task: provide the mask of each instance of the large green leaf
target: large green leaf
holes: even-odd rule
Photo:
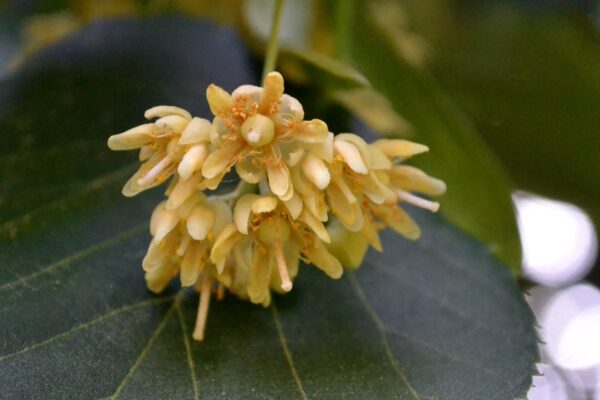
[[[412,210],[425,233],[415,244],[390,233],[383,234],[384,254],[370,253],[361,269],[334,282],[312,267],[304,265],[293,293],[275,298],[273,307],[266,309],[229,297],[212,305],[205,342],[190,341],[198,295],[172,285],[163,296],[153,296],[146,290],[140,264],[148,242],[147,220],[160,194],[157,190],[129,200],[120,196],[120,187],[133,168],[133,155],[111,155],[105,147],[105,136],[127,128],[142,116],[142,110],[156,103],[172,103],[190,108],[195,114],[208,115],[202,92],[208,81],[223,83],[228,88],[251,80],[245,55],[232,33],[178,18],[140,23],[120,22],[94,24],[70,39],[44,51],[22,71],[0,85],[0,154],[3,203],[0,230],[0,381],[2,398],[122,398],[151,399],[236,398],[511,399],[525,396],[537,357],[532,315],[510,275],[481,244],[459,232],[441,218]]]
[[[414,133],[413,139],[427,144],[431,149],[431,153],[415,160],[430,173],[446,181],[449,190],[442,200],[442,211],[452,222],[489,245],[491,251],[512,268],[515,273],[519,271],[521,260],[521,248],[510,194],[512,186],[502,166],[474,130],[471,124],[449,99],[427,75],[409,64],[394,46],[392,32],[385,32],[386,26],[379,25],[364,3],[360,3],[361,9],[357,14],[354,32],[353,58],[357,67],[375,88],[388,98],[396,112],[408,120]]]
[[[581,23],[555,16],[526,13],[514,8],[478,15],[478,18],[465,16],[448,31],[454,33],[436,46],[435,70],[441,81],[473,117],[485,139],[507,166],[519,187],[576,203],[591,212],[600,224],[600,158],[598,152],[600,148],[600,56],[597,40]]]

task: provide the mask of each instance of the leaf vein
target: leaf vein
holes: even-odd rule
[[[79,190],[59,198],[50,204],[36,208],[26,213],[3,222],[0,226],[0,234],[7,234],[11,238],[15,236],[20,226],[31,222],[37,214],[46,214],[48,210],[62,208],[69,204],[71,201],[76,200],[81,196],[88,195],[103,188],[111,183],[122,179],[128,172],[132,170],[135,163],[131,163],[119,169],[102,175],[92,180],[86,185]]]
[[[437,353],[442,356],[450,360],[455,362],[483,372],[500,380],[504,383],[508,385],[508,388],[512,388],[513,384],[511,380],[507,379],[493,371],[486,368],[476,363],[471,362],[457,357],[439,348],[403,333],[398,331],[395,329],[384,325],[385,330],[393,334],[411,342],[419,345]]]
[[[182,332],[184,344],[186,351],[187,361],[190,371],[192,381],[194,396],[194,400],[199,400],[199,388],[195,372],[195,367],[193,359],[191,352],[191,345],[189,340],[187,324],[185,322],[181,310],[179,302],[176,306],[176,308]]]
[[[348,276],[355,293],[360,301],[363,305],[374,323],[381,336],[382,343],[383,343],[386,355],[396,373],[407,388],[413,398],[417,400],[420,400],[419,395],[410,383],[406,375],[393,354],[387,338],[386,332],[385,331],[386,327],[374,309],[373,309],[357,281],[354,273],[349,273]]]
[[[499,300],[504,300],[512,306],[516,305],[513,297],[509,296],[504,292],[497,290],[497,286],[491,285],[489,281],[484,279],[480,279],[477,275],[472,273],[470,269],[461,267],[460,264],[453,262],[441,254],[438,247],[426,245],[423,240],[418,240],[414,242],[416,245],[427,252],[425,253],[433,256],[438,260],[444,262],[442,264],[454,269],[454,270],[462,273],[470,278],[475,282],[482,285],[490,293],[494,293]]]
[[[425,290],[421,286],[413,285],[408,282],[389,269],[376,264],[370,264],[369,267],[377,269],[390,276],[396,279],[400,284],[413,289],[418,292],[429,300],[436,304],[441,308],[453,314],[453,315],[469,324],[482,330],[492,337],[496,337],[499,342],[505,344],[515,349],[521,350],[511,341],[504,337],[499,336],[496,332],[485,325],[480,323],[476,319],[472,318],[455,308],[450,306],[450,304],[441,300],[440,298]]]
[[[172,313],[176,310],[177,304],[180,300],[184,292],[180,291],[176,296],[173,303],[152,335],[145,346],[142,350],[125,376],[117,388],[115,392],[111,397],[112,400],[116,400],[123,390],[127,385],[141,364],[146,355],[152,347],[164,329]]]
[[[20,285],[24,285],[34,290],[28,283],[31,280],[39,276],[73,264],[73,262],[86,258],[96,252],[109,248],[114,245],[137,234],[147,227],[147,223],[143,223],[116,236],[99,243],[94,244],[82,250],[80,250],[52,263],[45,267],[35,272],[28,275],[19,277],[19,278],[0,286],[0,291],[8,290]],[[14,272],[13,275],[17,276]]]
[[[132,311],[136,309],[151,305],[163,303],[172,300],[172,297],[161,297],[161,298],[145,300],[113,310],[90,321],[78,325],[62,333],[45,340],[26,347],[18,351],[0,357],[0,362],[29,352],[39,348],[44,347],[58,340],[68,337],[77,332],[91,327],[107,321],[123,313]]]
[[[287,340],[286,340],[280,320],[277,308],[274,301],[271,306],[272,313],[276,329],[278,336],[280,342],[286,359],[289,366],[294,379],[297,385],[299,391],[303,399],[307,400],[308,398],[304,389],[299,375],[295,367],[292,354],[287,344]]]

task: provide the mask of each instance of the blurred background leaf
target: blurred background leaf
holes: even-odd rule
[[[518,273],[521,261],[520,243],[511,198],[512,185],[502,165],[479,137],[465,115],[460,112],[429,76],[414,65],[419,63],[420,57],[411,47],[418,47],[419,41],[414,37],[399,43],[402,25],[402,13],[398,3],[387,2],[356,3],[355,21],[347,21],[348,26],[344,29],[337,27],[336,33],[343,36],[350,35],[352,44],[350,56],[359,71],[363,73],[375,89],[386,97],[396,113],[402,116],[396,130],[397,134],[412,132],[411,139],[427,144],[431,149],[431,153],[415,161],[430,173],[443,179],[448,185],[448,192],[442,200],[442,212],[455,224],[488,244],[492,252],[510,266],[514,273]],[[377,102],[362,102],[366,111],[377,106]],[[397,25],[388,21],[390,15],[397,17]],[[331,2],[330,6],[344,2]],[[336,93],[338,98],[344,93]],[[334,5],[330,12],[335,12]],[[387,133],[394,132],[390,128]]]
[[[596,225],[600,226],[600,65],[600,51],[593,30],[579,19],[487,4],[488,6],[462,13],[457,13],[443,39],[435,43],[435,56],[432,68],[436,76],[474,120],[485,141],[489,144],[507,167],[518,188],[574,203],[585,209],[594,217]]]

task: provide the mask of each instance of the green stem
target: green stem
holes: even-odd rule
[[[266,54],[262,77],[263,81],[267,74],[275,69],[279,47],[279,34],[281,23],[282,10],[285,2],[285,0],[276,0],[271,27],[271,31]]]
[[[336,0],[334,8],[334,48],[336,57],[341,60],[347,61],[351,60],[352,37],[356,5],[355,0]]]

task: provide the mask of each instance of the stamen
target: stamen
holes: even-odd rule
[[[438,202],[430,201],[401,190],[395,190],[399,200],[404,201],[421,208],[427,209],[433,212],[437,212],[440,206]]]
[[[288,269],[286,263],[284,254],[282,242],[277,240],[273,242],[273,250],[275,254],[276,261],[278,268],[280,276],[281,282],[281,287],[284,291],[289,292],[292,288],[292,283],[289,277]]]
[[[137,184],[140,186],[144,186],[148,184],[156,178],[166,167],[170,165],[171,161],[171,156],[167,155],[152,168],[148,172],[145,176],[142,177],[137,180]]]
[[[204,338],[204,334],[210,301],[212,285],[212,280],[207,276],[205,276],[202,284],[201,291],[200,301],[198,310],[195,328],[192,336],[196,340],[201,342]]]

